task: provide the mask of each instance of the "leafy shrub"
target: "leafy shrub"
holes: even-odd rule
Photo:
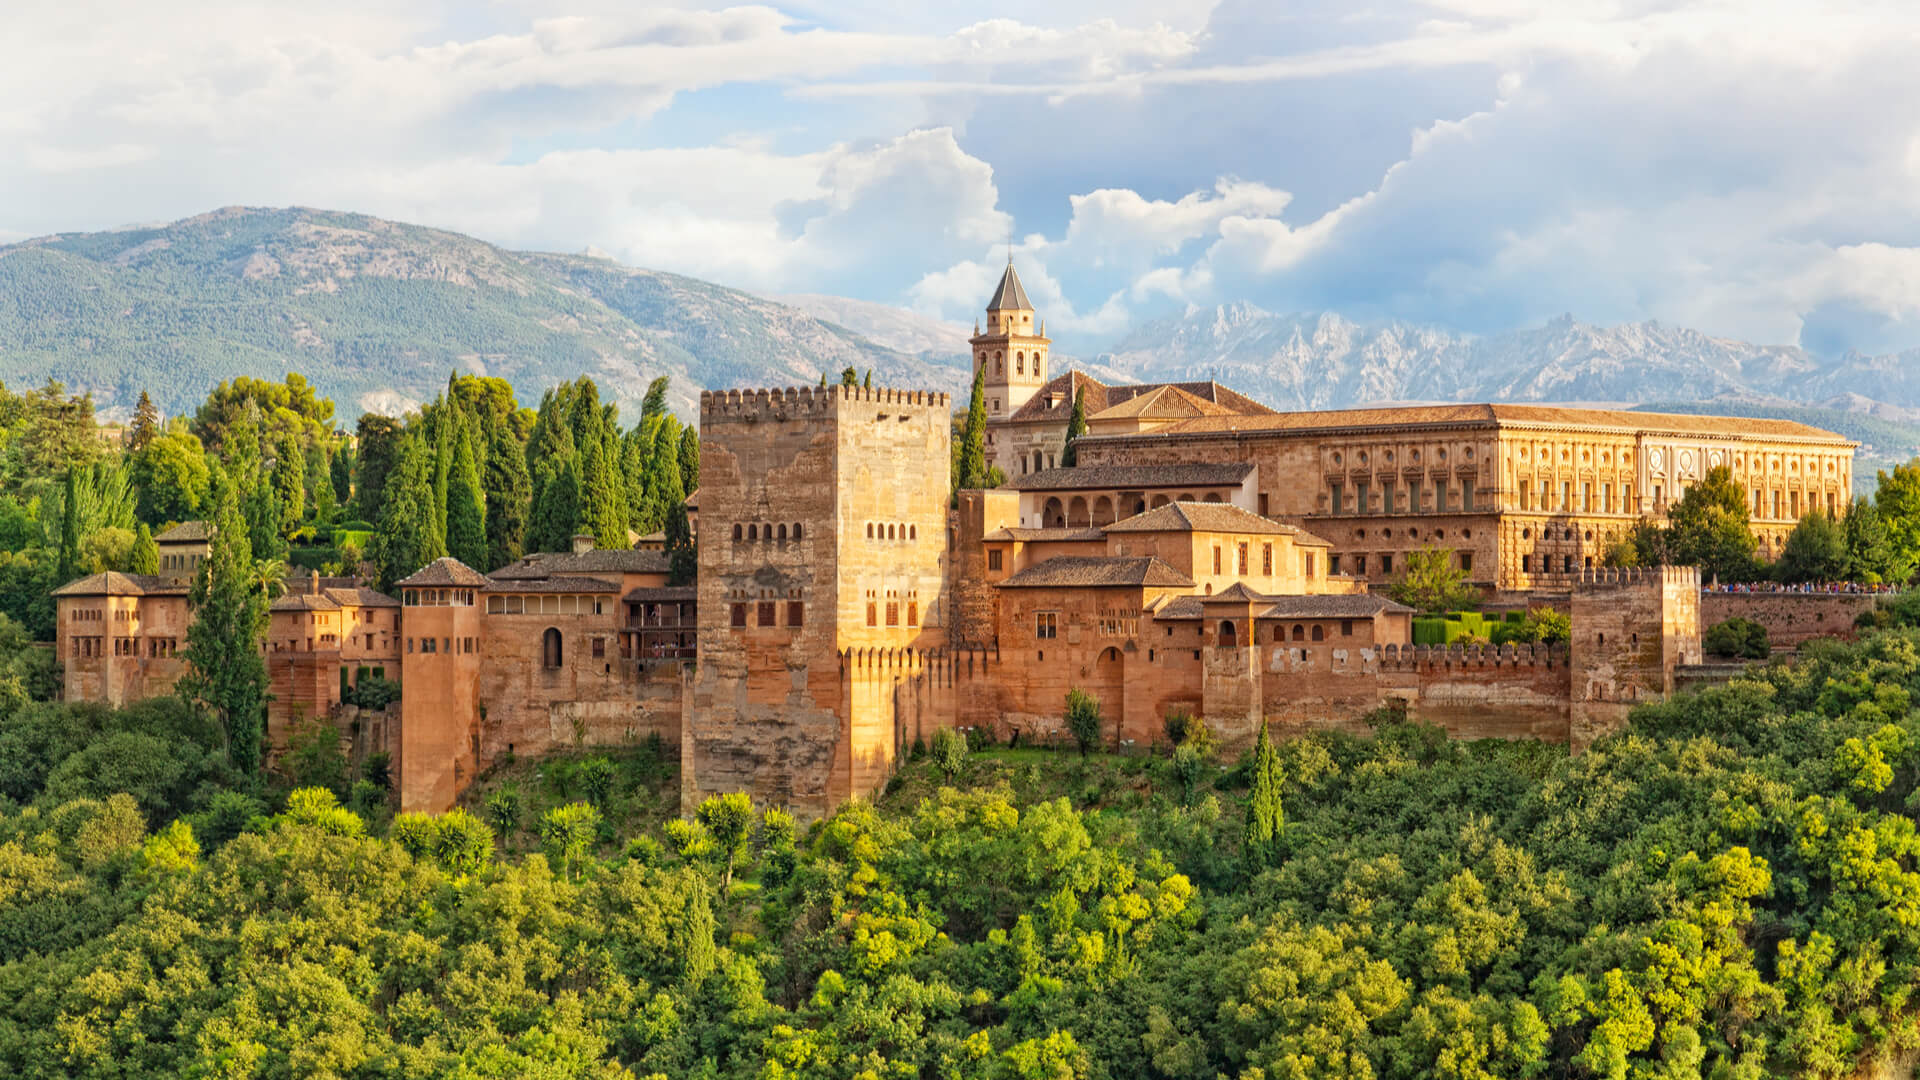
[[[343,703],[369,709],[383,709],[401,699],[401,687],[399,683],[380,676],[365,674],[359,677],[355,685],[349,688],[343,696]]]
[[[596,756],[579,763],[575,774],[582,790],[588,801],[597,808],[605,809],[613,792],[617,773],[613,762],[604,756]]]
[[[1727,658],[1766,659],[1770,652],[1769,636],[1765,626],[1738,616],[1710,626],[1702,635],[1703,649],[1707,654]]]
[[[337,725],[326,719],[309,719],[295,728],[289,736],[288,747],[280,762],[281,770],[296,788],[323,787],[337,795],[345,793],[349,765],[341,744],[341,735]]]
[[[934,733],[931,749],[932,763],[951,783],[964,767],[968,753],[967,740],[958,732],[950,728],[941,728]]]
[[[576,862],[588,852],[597,838],[602,819],[598,811],[592,805],[577,802],[548,810],[542,819],[540,830],[542,842],[571,877]]]
[[[490,794],[485,801],[484,808],[488,819],[496,830],[503,834],[511,834],[519,829],[521,814],[521,794],[516,786],[508,785]]]
[[[1099,700],[1081,689],[1073,688],[1067,693],[1065,718],[1067,727],[1079,748],[1081,754],[1084,758],[1100,740],[1103,717]]]

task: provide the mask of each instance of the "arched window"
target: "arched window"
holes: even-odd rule
[[[875,527],[873,523],[869,522],[866,527],[866,535],[868,539],[873,539],[875,536]]]
[[[1237,635],[1235,624],[1230,620],[1223,620],[1219,626],[1219,645],[1223,648],[1237,647]]]
[[[737,523],[732,526],[732,539],[737,542],[743,539],[743,527]]]
[[[1324,632],[1322,626],[1317,624],[1312,627],[1310,636],[1311,640],[1316,642],[1324,640]]]
[[[758,539],[758,528],[757,524],[749,524],[747,528],[747,540],[753,541]]]
[[[896,527],[892,524],[886,525],[886,539],[892,540],[896,538]]]
[[[1016,353],[1016,374],[1024,374],[1024,353]]]
[[[1305,640],[1305,629],[1303,625],[1299,624],[1295,624],[1292,629],[1292,640],[1297,641]]]
[[[908,525],[908,539],[913,540],[917,540],[917,525]]]
[[[792,539],[799,541],[802,537],[802,525],[797,522],[792,525],[791,534]]]
[[[563,650],[561,633],[557,628],[549,627],[543,633],[543,665],[549,669],[558,669],[563,663]]]
[[[777,526],[777,540],[784,542],[787,538],[787,528],[786,524],[782,523]]]

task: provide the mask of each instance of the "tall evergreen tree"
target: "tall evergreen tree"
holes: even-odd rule
[[[580,531],[579,485],[574,458],[570,456],[542,461],[537,467],[535,485],[537,493],[532,505],[526,543],[527,551],[567,551],[573,535]]]
[[[158,573],[158,549],[151,530],[145,522],[140,522],[137,528],[136,535],[129,562],[129,572],[134,574],[151,575]]]
[[[430,418],[426,417],[432,448],[432,504],[435,520],[435,528],[444,545],[448,532],[448,497],[456,443],[460,429],[460,413],[457,405],[449,396],[436,402],[430,411]]]
[[[690,495],[698,489],[700,457],[698,429],[693,426],[687,426],[682,428],[678,452],[678,457],[682,480],[682,489],[685,495]]]
[[[209,553],[196,572],[190,594],[191,612],[183,654],[189,669],[178,683],[180,695],[208,707],[225,731],[229,762],[243,775],[256,782],[261,762],[268,679],[260,644],[267,623],[268,599],[258,583],[254,555],[240,512],[235,487],[223,470],[214,470]]]
[[[596,426],[576,433],[583,445],[579,459],[579,531],[593,534],[597,547],[628,548],[626,518],[616,486],[616,471],[607,460],[607,444],[603,431]]]
[[[61,584],[74,580],[81,558],[79,552],[81,507],[80,505],[79,466],[69,466],[66,472],[61,510],[61,526],[56,577]]]
[[[153,403],[147,391],[143,389],[140,395],[133,418],[127,434],[127,447],[130,451],[137,452],[144,449],[159,433],[160,419],[157,408]]]
[[[453,452],[449,475],[446,510],[447,523],[446,552],[471,567],[487,566],[489,544],[486,531],[485,504],[479,469],[475,459],[473,434],[456,412],[450,419],[458,429],[453,436]]]
[[[258,480],[246,487],[246,499],[243,509],[242,525],[246,529],[252,551],[261,559],[276,559],[285,557],[287,550],[285,539],[281,532],[282,512],[275,486],[268,480]]]
[[[652,515],[652,504],[647,490],[648,478],[647,463],[651,453],[652,441],[644,423],[636,425],[622,436],[620,448],[621,452],[620,483],[625,496],[630,527],[642,534],[653,532],[646,524]]]
[[[1068,429],[1059,463],[1061,467],[1074,467],[1077,463],[1077,440],[1088,431],[1086,419],[1085,402],[1085,388],[1081,387],[1076,390],[1073,402]]]
[[[531,505],[531,484],[524,452],[508,423],[495,423],[488,433],[489,449],[484,472],[485,480],[487,557],[484,566],[490,571],[519,559],[524,552]]]
[[[336,435],[334,447],[329,460],[329,480],[331,484],[335,507],[346,508],[351,512],[351,501],[353,496],[352,477],[355,466],[355,454],[351,444]]]
[[[564,551],[577,523],[577,478],[568,493],[550,489],[562,475],[573,471],[575,452],[571,423],[572,384],[563,384],[543,394],[527,443],[525,457],[531,485],[529,523],[524,542],[526,551]],[[564,535],[556,533],[555,529],[564,529]]]
[[[297,529],[304,516],[307,472],[305,456],[298,437],[290,432],[277,439],[271,482],[278,506],[280,535],[287,536]]]
[[[390,589],[394,582],[409,575],[446,552],[434,530],[431,507],[432,485],[430,456],[421,433],[409,427],[397,447],[384,486],[384,499],[369,557],[377,564],[380,589]]]
[[[651,381],[643,400],[640,417],[640,426],[649,427],[670,415],[667,406],[667,399],[670,383],[668,376],[659,376]]]
[[[670,508],[664,527],[665,545],[669,563],[668,586],[683,586],[695,584],[697,576],[697,558],[696,541],[692,533],[684,500]]]
[[[986,419],[984,380],[984,364],[975,373],[965,425],[962,436],[962,443],[954,470],[954,485],[956,490],[976,488],[985,474],[984,438]]]
[[[357,425],[355,463],[355,514],[361,521],[372,522],[377,519],[384,504],[383,494],[385,479],[403,432],[402,423],[391,417],[368,413],[361,417]]]
[[[1263,721],[1253,760],[1252,780],[1243,845],[1243,858],[1249,874],[1278,865],[1283,853],[1284,812],[1282,802],[1283,771]]]

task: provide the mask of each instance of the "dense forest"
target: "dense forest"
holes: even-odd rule
[[[1538,743],[1460,742],[1386,714],[1370,738],[1315,734],[1221,759],[1195,722],[1172,757],[1091,757],[935,740],[881,797],[802,828],[780,810],[717,797],[660,826],[636,826],[616,812],[638,787],[671,772],[649,749],[549,773],[544,811],[516,787],[438,817],[345,809],[343,763],[311,753],[283,786],[249,784],[224,758],[217,724],[174,698],[116,711],[0,697],[0,1071],[17,1076],[126,1076],[962,1078],[1839,1077],[1909,1061],[1920,1016],[1920,888],[1912,807],[1920,795],[1920,610],[1908,603],[1862,643],[1810,645],[1795,665],[1758,668],[1727,687],[1636,710],[1630,729],[1577,756]]]

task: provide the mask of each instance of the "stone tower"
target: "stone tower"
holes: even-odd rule
[[[834,387],[702,393],[700,422],[702,475],[698,589],[699,659],[682,726],[682,805],[690,808],[710,794],[745,791],[761,804],[784,806],[805,817],[821,816],[852,796],[871,794],[891,775],[895,750],[893,702],[850,675],[853,658],[903,655],[944,645],[950,402],[948,395],[926,392]]]
[[[476,773],[482,605],[482,591],[490,580],[456,559],[443,556],[395,585],[402,597],[404,648],[401,665],[402,697],[400,753],[398,764],[401,810],[435,813],[448,810]]]
[[[970,339],[976,371],[985,370],[984,386],[989,420],[1002,420],[1023,406],[1047,382],[1049,340],[1044,334],[1044,322],[1035,323],[1035,311],[1010,260],[987,308],[987,322],[983,333],[976,323],[976,334]]]

